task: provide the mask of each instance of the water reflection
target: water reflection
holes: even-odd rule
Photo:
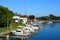
[[[49,28],[47,27],[51,28],[54,28],[56,24],[57,23],[53,23],[47,24],[48,23],[42,25],[45,29],[45,27]]]
[[[9,40],[23,40],[20,38],[9,38]]]
[[[38,40],[36,39],[41,40],[60,40],[60,23],[53,23],[51,24],[43,24],[43,29],[38,31],[36,34],[31,36],[30,39],[31,40]]]
[[[53,28],[55,27],[55,23],[50,23],[52,24],[48,24],[48,27]]]

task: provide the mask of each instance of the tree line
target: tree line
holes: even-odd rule
[[[51,14],[48,16],[37,17],[36,19],[41,20],[60,20],[60,16],[56,16],[52,14]]]
[[[56,16],[52,14],[51,14],[48,16],[36,17],[33,15],[26,16],[28,15],[26,15],[16,14],[12,11],[7,8],[8,7],[0,6],[0,27],[5,27],[9,26],[12,21],[12,17],[15,15],[23,17],[26,17],[31,20],[37,19],[38,20],[60,20],[60,16]],[[7,26],[7,24],[8,24],[8,25]]]
[[[28,19],[35,20],[33,19],[40,20],[60,20],[60,16],[56,16],[52,14],[49,14],[48,16],[36,17],[34,15],[30,15],[29,14]]]
[[[10,10],[6,7],[0,5],[0,27],[5,27],[10,26],[11,23],[13,19],[13,16],[16,15],[22,17],[26,17],[32,20],[36,17],[34,15],[30,15],[29,18],[27,15],[23,15],[16,13],[14,13],[14,12]]]

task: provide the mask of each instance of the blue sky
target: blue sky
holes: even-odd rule
[[[14,12],[21,13],[19,14],[25,15],[25,1],[26,1],[26,15],[35,15],[37,17],[42,16],[46,16],[50,14],[53,14],[57,16],[60,16],[60,0],[5,0],[0,0],[0,5],[7,7]]]

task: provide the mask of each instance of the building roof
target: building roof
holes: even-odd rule
[[[13,19],[20,19],[20,17],[18,16],[13,16]]]

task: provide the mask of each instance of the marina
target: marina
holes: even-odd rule
[[[59,25],[60,23],[46,24],[43,25],[43,28],[39,29],[35,34],[33,34],[27,37],[29,40],[37,40],[37,39],[39,40],[45,40],[46,39],[46,40],[53,40],[54,39],[54,40],[59,40],[60,38],[59,38],[60,37],[60,31],[59,31],[60,30],[59,28],[60,28]],[[15,40],[19,40],[19,37],[18,36],[15,37],[14,35],[15,38],[11,37],[10,39],[12,40],[15,39]],[[22,38],[25,37],[24,35]],[[17,39],[16,37],[18,37]],[[39,39],[38,39],[39,38]]]
[[[9,40],[38,40],[36,39],[41,40],[46,40],[44,39],[49,40],[54,40],[52,39],[56,40],[59,40],[60,38],[59,39],[60,35],[60,33],[59,29],[60,31],[59,27],[60,29],[59,25],[60,23],[55,23],[49,24],[45,23],[47,24],[42,24],[42,27],[44,28],[41,28],[37,31],[33,32],[35,33],[31,33],[28,35],[13,35],[11,32],[9,35]],[[6,36],[5,35],[5,37],[6,37]]]
[[[40,23],[40,25],[36,23],[37,24],[33,24],[29,25],[31,24],[27,25],[25,25],[27,26],[22,28],[21,26],[17,26],[19,27],[15,30],[11,30],[10,33],[7,33],[4,35],[0,37],[8,40],[10,40],[10,38],[20,38],[22,40],[28,40],[30,37],[32,35],[36,33],[37,33],[37,31],[41,28],[42,28]]]
[[[59,16],[60,12],[60,10],[59,12],[60,8],[60,4],[59,6],[60,2],[60,0],[0,0],[0,40],[60,40],[60,14]]]

